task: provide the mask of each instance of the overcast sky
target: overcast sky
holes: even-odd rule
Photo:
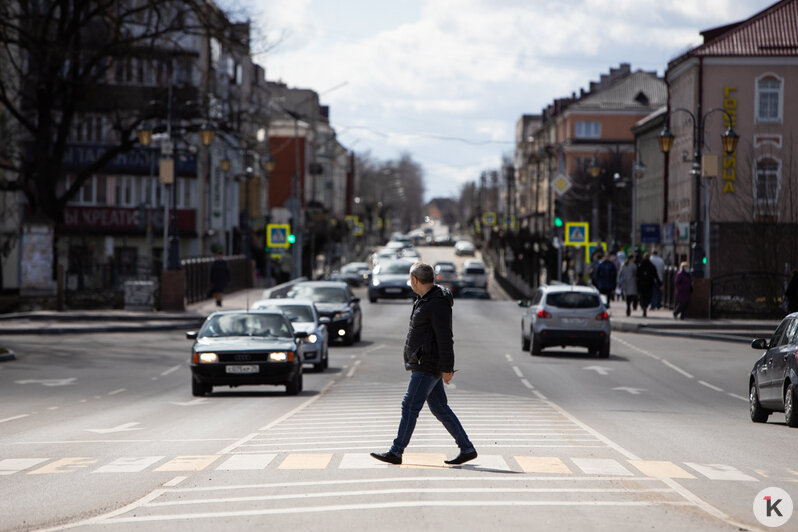
[[[424,168],[426,198],[458,196],[462,184],[477,179],[481,171],[500,167],[502,155],[514,151],[515,124],[522,114],[537,114],[553,99],[570,95],[621,63],[663,75],[669,60],[701,42],[700,31],[747,18],[775,3],[767,0],[400,0],[389,2],[368,0],[238,0],[244,3],[259,30],[278,45],[254,57],[266,70],[267,78],[320,92],[322,105],[330,105],[330,119],[345,147],[384,160],[396,160],[405,151]]]

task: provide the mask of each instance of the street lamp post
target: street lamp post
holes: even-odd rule
[[[693,278],[703,278],[705,274],[704,267],[704,259],[703,224],[701,202],[701,160],[706,118],[714,112],[719,111],[725,114],[729,122],[729,127],[721,136],[722,145],[725,152],[729,155],[735,151],[740,137],[732,128],[733,120],[732,116],[723,108],[712,108],[702,116],[699,104],[697,116],[701,117],[699,121],[691,111],[685,108],[678,108],[671,111],[666,115],[666,125],[658,137],[659,150],[668,155],[673,145],[675,137],[669,130],[669,119],[672,114],[678,112],[684,112],[688,114],[692,122],[693,144],[694,155],[690,175],[694,177],[695,183],[695,192],[694,196],[695,208],[696,232],[693,247],[692,268]]]
[[[637,245],[636,239],[637,235],[637,180],[643,177],[646,169],[645,164],[641,161],[636,160],[634,164],[632,183],[632,207],[631,240],[631,247],[633,251]]]

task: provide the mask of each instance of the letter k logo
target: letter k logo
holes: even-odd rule
[[[774,504],[771,496],[765,496],[764,499],[767,505],[766,513],[768,517],[771,517],[774,511],[779,517],[783,516],[779,509],[778,510],[778,506],[782,501],[782,499],[778,499]]]

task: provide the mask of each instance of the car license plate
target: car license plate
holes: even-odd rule
[[[387,293],[395,294],[403,292],[401,288],[397,288],[393,287],[395,288],[386,288],[385,291]]]
[[[251,374],[259,372],[259,365],[227,365],[226,368],[226,373],[235,374]]]
[[[586,321],[584,319],[578,318],[563,318],[561,322],[565,325],[572,325],[581,326],[585,325]]]

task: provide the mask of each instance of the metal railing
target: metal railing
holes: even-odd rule
[[[186,288],[185,292],[186,302],[191,303],[210,298],[209,290],[211,286],[210,281],[210,269],[215,257],[196,257],[181,260],[181,264],[185,270]],[[254,262],[242,255],[233,256],[224,257],[230,270],[231,277],[225,292],[231,292],[254,287]]]

